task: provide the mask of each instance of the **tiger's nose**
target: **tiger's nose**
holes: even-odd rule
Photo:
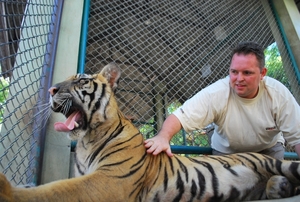
[[[58,89],[59,88],[54,87],[50,87],[48,91],[49,91],[50,95],[53,96],[57,93]]]

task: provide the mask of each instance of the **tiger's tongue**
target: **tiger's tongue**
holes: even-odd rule
[[[73,129],[74,129],[75,125],[75,121],[78,120],[79,115],[80,117],[80,112],[73,112],[67,119],[65,122],[58,122],[54,123],[54,127],[56,131],[63,132],[67,132]]]

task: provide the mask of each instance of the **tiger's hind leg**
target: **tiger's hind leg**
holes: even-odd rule
[[[293,187],[295,186],[291,183],[289,181],[286,177],[277,175],[273,175],[268,181],[266,187],[266,194],[268,199],[277,199],[290,197],[296,195],[300,194],[299,187]]]
[[[243,197],[243,201],[249,201],[258,200],[262,200],[267,199],[266,193],[265,189],[266,191],[266,186],[267,182],[265,181],[263,181],[259,183],[254,186],[251,190],[245,197],[244,199]]]

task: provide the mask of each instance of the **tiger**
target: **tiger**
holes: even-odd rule
[[[138,129],[119,109],[115,93],[121,73],[121,70],[116,63],[109,63],[99,73],[91,74],[76,74],[63,81],[52,86],[49,90],[50,97],[49,106],[53,112],[65,115],[67,121],[55,123],[54,128],[59,132],[65,132],[71,140],[76,141],[75,162],[76,177],[72,178],[59,180],[34,187],[26,188],[13,187],[3,174],[0,175],[0,201],[11,202],[46,201],[51,202],[64,201],[105,202],[110,201],[119,202],[158,202],[181,201],[185,202],[192,201],[208,202],[227,201],[246,201],[292,197],[298,197],[300,181],[300,163],[295,161],[278,160],[266,155],[255,153],[239,153],[221,156],[207,155],[192,157],[177,155],[169,157],[165,152],[155,156],[147,153],[144,144],[144,138]]]

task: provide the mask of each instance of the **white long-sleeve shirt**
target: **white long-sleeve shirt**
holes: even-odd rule
[[[238,96],[231,88],[229,82],[229,75],[227,77],[216,82],[205,88],[188,100],[179,108],[173,113],[180,121],[184,129],[188,132],[195,130],[201,129],[211,123],[215,123],[215,129],[212,138],[212,148],[224,153],[248,152],[246,151],[258,152],[273,146],[278,142],[284,143],[284,138],[293,146],[300,143],[300,109],[299,105],[288,89],[280,82],[272,78],[265,76],[259,85],[259,91],[256,97],[252,99],[245,99]]]

